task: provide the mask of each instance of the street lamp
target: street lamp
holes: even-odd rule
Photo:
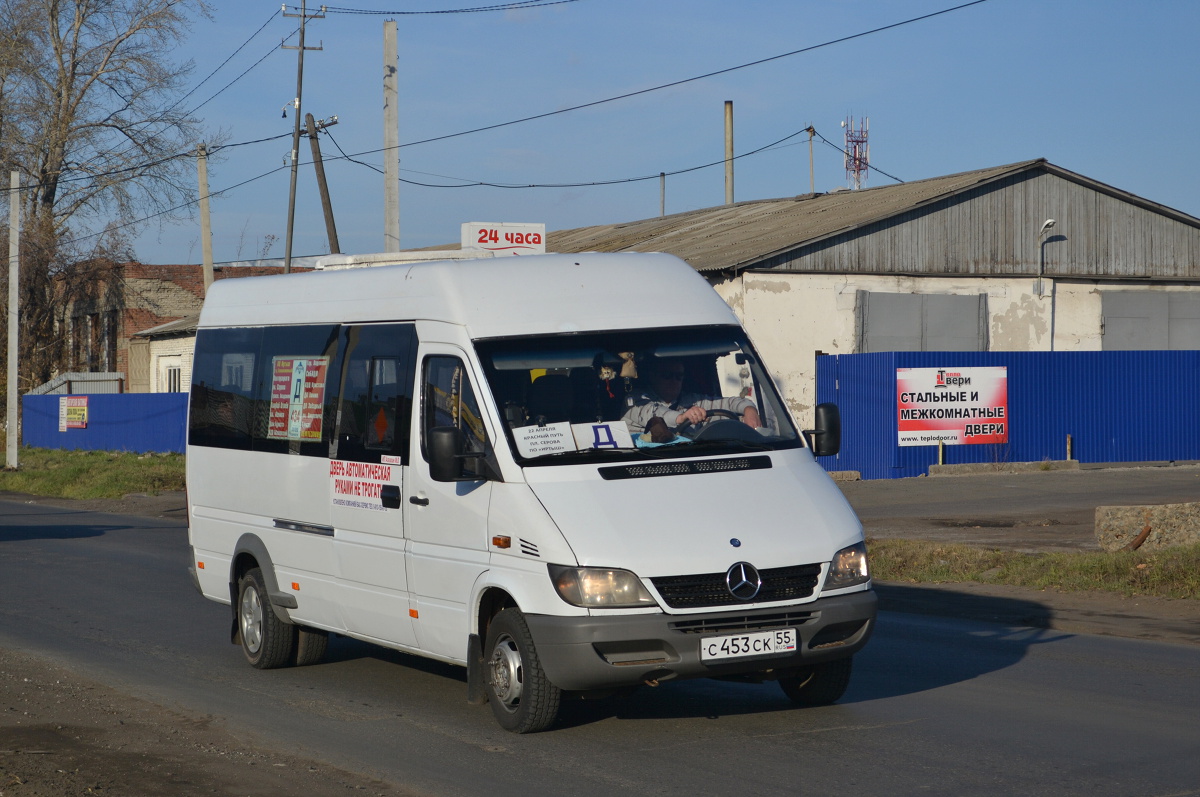
[[[1035,290],[1035,294],[1040,297],[1044,295],[1043,281],[1044,271],[1044,247],[1046,242],[1042,237],[1057,224],[1055,219],[1047,219],[1042,225],[1037,235],[1036,239],[1039,243],[1039,257],[1038,278]]]

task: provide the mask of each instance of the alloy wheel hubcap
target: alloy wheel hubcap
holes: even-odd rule
[[[514,640],[506,634],[497,641],[488,664],[492,686],[497,699],[509,709],[514,709],[519,704],[522,693],[522,664],[520,655]]]
[[[240,622],[242,639],[248,650],[252,653],[256,653],[261,645],[262,637],[262,606],[260,597],[256,589],[249,587],[243,593],[240,610]]]

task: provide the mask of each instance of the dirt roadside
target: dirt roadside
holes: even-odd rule
[[[187,714],[126,695],[26,652],[0,650],[0,797],[57,797],[61,795],[160,795],[168,797],[199,795],[363,794],[405,795],[398,787],[276,751],[229,731],[218,717]],[[1200,602],[1038,591],[981,584],[908,585],[877,584],[883,610],[961,617],[1004,624],[1051,628],[1068,633],[1092,633],[1200,645]],[[986,518],[972,517],[970,522],[935,522],[920,518],[863,518],[868,536],[910,536],[994,544],[998,533],[1028,549],[1057,548],[1067,539],[1071,548],[1086,547],[1086,518],[1080,517],[1078,528],[1049,528],[1017,518],[1005,518],[988,528]],[[78,502],[0,492],[2,500],[186,522],[183,493]]]
[[[22,653],[0,650],[0,797],[62,797],[66,795],[103,795],[181,797],[216,795],[263,797],[346,794],[405,795],[386,783],[272,750],[225,730],[219,718],[179,713],[116,691],[39,658]]]

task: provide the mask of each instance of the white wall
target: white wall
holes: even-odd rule
[[[150,392],[167,392],[167,387],[163,370],[165,365],[178,365],[181,370],[181,387],[184,392],[188,391],[191,381],[192,365],[195,341],[194,337],[151,340],[149,345],[150,353]]]
[[[1057,283],[1044,279],[1042,296],[1037,294],[1037,279],[1024,278],[919,277],[876,275],[845,275],[749,272],[713,285],[741,319],[782,389],[787,405],[800,425],[811,424],[815,395],[815,353],[857,354],[857,291],[963,295],[987,294],[989,351],[1097,351],[1102,349],[1102,292],[1109,290],[1132,291],[1143,290],[1200,291],[1200,286],[1152,285],[1102,281]]]

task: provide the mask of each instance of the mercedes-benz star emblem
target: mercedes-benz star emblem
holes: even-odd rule
[[[726,583],[730,593],[736,598],[743,601],[749,601],[757,596],[762,586],[762,579],[758,570],[752,565],[746,562],[737,562],[729,568],[726,575]]]

